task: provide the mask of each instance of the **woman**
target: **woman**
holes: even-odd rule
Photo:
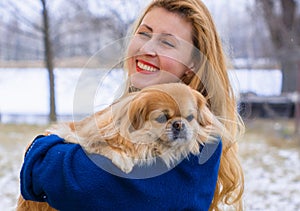
[[[133,37],[129,44],[124,67],[128,72],[128,86],[126,90],[135,91],[154,84],[181,81],[202,93],[208,100],[210,109],[221,119],[231,136],[230,140],[223,137],[221,142],[208,161],[200,165],[197,158],[193,156],[183,161],[173,169],[166,173],[152,178],[135,180],[117,177],[101,170],[92,163],[78,145],[72,144],[64,144],[63,140],[56,136],[37,137],[27,152],[21,172],[21,193],[26,200],[45,201],[57,209],[64,210],[79,210],[88,209],[99,210],[103,209],[148,210],[158,209],[169,210],[180,210],[184,209],[197,210],[219,210],[218,205],[226,204],[231,205],[238,210],[242,209],[243,175],[237,156],[236,138],[241,128],[242,124],[237,113],[236,102],[229,82],[224,53],[212,19],[208,10],[200,0],[157,0],[150,3],[133,28]]]

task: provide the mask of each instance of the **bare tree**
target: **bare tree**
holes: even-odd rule
[[[0,12],[4,11],[9,14],[9,21],[2,23],[4,25],[2,33],[7,39],[0,41],[0,47],[4,49],[7,56],[1,52],[1,58],[9,60],[20,58],[21,59],[31,59],[24,55],[28,53],[29,48],[31,52],[29,57],[35,54],[40,55],[42,51],[45,66],[48,72],[50,101],[49,121],[55,121],[57,120],[55,97],[55,79],[54,75],[55,59],[70,56],[83,56],[88,57],[92,55],[104,45],[108,38],[114,40],[122,38],[126,35],[126,31],[129,27],[136,15],[141,5],[141,0],[137,0],[125,2],[120,0],[108,1],[93,1],[100,5],[102,13],[97,13],[98,11],[91,12],[90,1],[71,0],[59,1],[49,1],[45,0],[33,1],[28,0],[26,1],[10,1],[0,2]],[[26,38],[32,40],[29,42],[21,42]],[[129,8],[133,9],[135,12],[128,12]],[[10,48],[12,53],[7,54]]]
[[[283,77],[283,85],[282,92],[294,92],[298,93],[298,99],[300,92],[300,87],[299,83],[300,77],[300,13],[299,9],[300,5],[300,0],[256,0],[257,4],[263,10],[263,14],[264,18],[269,30],[273,44],[277,52],[277,57],[281,62]],[[299,99],[296,100],[295,107],[295,134],[299,136],[300,130],[300,104]]]
[[[44,57],[45,65],[48,71],[49,79],[50,108],[49,117],[49,121],[56,121],[57,117],[56,112],[55,98],[54,71],[52,44],[50,36],[50,28],[48,11],[47,4],[47,0],[40,0],[40,6],[35,2],[31,4],[27,2],[23,3],[19,2],[10,2],[4,5],[9,12],[13,20],[16,24],[11,25],[7,25],[6,29],[9,31],[15,33],[7,33],[13,35],[14,34],[18,36],[24,35],[30,37],[34,40],[38,40],[39,38],[43,37],[44,50]],[[18,55],[14,55],[14,59],[20,59],[21,48],[20,44],[13,49],[18,53]],[[41,20],[37,21],[32,17],[36,15]],[[28,43],[29,46],[24,48],[30,49],[30,43]],[[16,43],[21,43],[19,38]],[[31,16],[26,13],[30,11]],[[25,59],[24,54],[21,58]],[[18,25],[22,25],[22,28],[18,26]]]
[[[42,28],[44,38],[45,54],[45,63],[48,71],[49,81],[50,104],[50,110],[49,117],[50,121],[56,121],[57,119],[56,111],[55,98],[55,85],[54,70],[53,55],[52,46],[52,42],[50,36],[50,28],[48,12],[47,7],[47,1],[45,0],[41,0],[42,8],[43,26],[43,30]]]
[[[94,1],[98,8],[105,8],[105,13],[103,16],[111,17],[115,19],[114,24],[110,26],[114,31],[115,33],[115,37],[113,38],[121,39],[119,38],[124,38],[127,34],[128,30],[136,18],[136,17],[143,7],[143,4],[141,0],[123,1],[124,0],[104,1],[100,1],[94,0]],[[147,1],[144,0],[144,5]]]
[[[272,42],[276,52],[276,55],[281,64],[282,68],[283,78],[282,85],[283,83],[282,92],[285,93],[290,92],[294,92],[297,90],[298,72],[300,71],[298,66],[300,58],[300,26],[299,1],[295,0],[256,0],[256,3],[261,10],[266,24],[269,31]]]

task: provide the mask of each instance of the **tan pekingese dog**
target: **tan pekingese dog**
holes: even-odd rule
[[[177,83],[156,85],[145,88],[138,92],[131,93],[113,104],[107,108],[92,115],[78,122],[64,123],[56,125],[47,130],[47,134],[56,134],[64,139],[68,142],[80,144],[88,153],[93,153],[100,154],[110,159],[112,163],[126,173],[130,173],[135,165],[150,165],[159,157],[169,167],[173,165],[182,158],[186,157],[191,153],[195,155],[199,154],[200,145],[210,141],[214,141],[216,136],[224,135],[225,128],[212,113],[207,106],[206,99],[197,91],[192,89],[186,85]],[[38,206],[46,206],[45,203],[39,203],[30,201],[26,201],[20,197],[17,210],[26,210],[26,207],[31,210],[39,210],[34,208]]]

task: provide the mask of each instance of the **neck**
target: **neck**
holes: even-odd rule
[[[142,89],[137,88],[132,85],[129,87],[129,93],[134,92],[140,91]]]

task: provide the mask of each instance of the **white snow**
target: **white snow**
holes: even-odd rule
[[[58,115],[71,115],[74,113],[91,113],[96,109],[109,105],[118,94],[118,90],[122,85],[123,72],[119,70],[110,71],[99,69],[95,70],[87,69],[55,69],[56,110]],[[44,122],[34,117],[43,114],[45,117],[49,112],[49,97],[48,72],[44,69],[39,68],[21,69],[16,69],[12,68],[8,69],[0,69],[0,114],[4,123],[17,121],[18,123],[23,122],[31,123]],[[21,115],[26,114],[20,121],[15,119],[9,115]]]
[[[282,74],[280,70],[275,69],[271,70],[257,69],[253,70],[245,69],[239,69],[234,71],[230,71],[230,78],[235,91],[237,93],[241,92],[242,93],[252,92],[258,95],[263,96],[276,96],[280,95],[281,91],[282,83]]]
[[[58,115],[71,115],[74,113],[91,113],[96,110],[107,105],[120,94],[118,92],[124,84],[123,79],[123,73],[120,69],[109,71],[101,69],[55,69],[56,108]],[[20,114],[47,115],[49,112],[49,97],[48,74],[46,69],[39,68],[10,69],[0,68],[0,114],[2,114],[2,122],[8,122],[13,120],[10,118],[6,118],[5,114]],[[252,92],[264,96],[279,95],[281,88],[281,72],[278,70],[252,70],[242,69],[240,70],[230,71],[230,79],[236,93],[243,92]],[[27,121],[35,121],[28,117]]]
[[[267,139],[274,138],[271,134],[270,136],[265,135],[265,137],[261,136],[255,136],[251,138],[252,140],[241,141],[239,150],[245,154],[241,158],[241,162],[244,169],[245,179],[245,184],[244,205],[246,211],[258,210],[265,211],[282,211],[280,210],[293,211],[300,210],[300,150],[299,146],[294,148],[282,147],[283,148],[271,144],[267,144]],[[282,138],[282,141],[289,142],[289,140]]]

